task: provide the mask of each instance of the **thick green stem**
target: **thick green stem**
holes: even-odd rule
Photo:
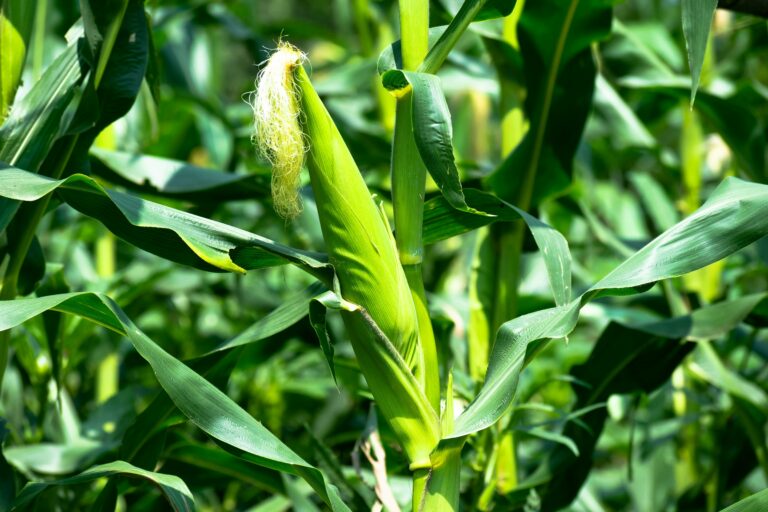
[[[393,186],[394,219],[399,259],[405,271],[418,316],[422,364],[417,369],[417,377],[424,385],[425,393],[436,412],[439,412],[440,397],[439,376],[435,341],[429,316],[422,276],[423,247],[422,234],[423,208],[426,172],[413,138],[411,126],[411,106],[410,93],[398,101],[394,139],[392,176]]]
[[[423,382],[426,397],[436,412],[440,414],[440,395],[439,370],[435,341],[428,310],[422,275],[423,248],[422,233],[424,199],[426,180],[426,170],[413,138],[411,93],[407,93],[397,101],[392,156],[392,189],[395,228],[399,259],[404,268],[417,312],[421,353],[421,367],[416,369],[418,381]],[[415,70],[424,61],[428,48],[429,0],[401,0],[399,5],[403,67],[407,70]],[[427,495],[427,485],[432,469],[417,469],[413,475],[413,510],[427,510],[421,508]]]
[[[427,486],[431,472],[431,468],[424,468],[414,471],[412,479],[413,483],[412,494],[412,511],[415,512],[422,510],[427,490]]]
[[[404,70],[416,70],[422,62],[427,54],[428,49],[429,5],[429,0],[400,0],[399,6],[402,56]]]
[[[429,317],[422,275],[423,248],[422,233],[424,196],[426,180],[426,171],[413,137],[411,96],[409,92],[397,101],[392,160],[392,190],[394,210],[394,221],[400,262],[405,270],[418,315],[422,365],[417,370],[417,376],[424,384],[425,394],[436,412],[440,412],[440,397],[439,372],[434,335]],[[426,55],[428,46],[428,0],[403,0],[400,4],[401,38],[404,69],[416,69]]]

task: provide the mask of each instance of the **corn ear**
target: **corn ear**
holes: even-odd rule
[[[368,189],[349,150],[302,67],[303,53],[282,43],[267,65],[272,79],[259,87],[283,87],[296,92],[301,113],[295,112],[300,120],[304,143],[308,144],[307,163],[327,252],[338,278],[340,291],[344,299],[361,307],[359,311],[343,311],[342,315],[361,369],[383,415],[390,423],[414,468],[430,466],[429,455],[440,439],[440,427],[437,413],[428,402],[424,393],[424,383],[414,378],[414,370],[422,365],[416,312],[406,278],[398,259],[397,252],[388,222],[383,218]],[[269,132],[272,119],[264,116],[260,121],[264,130]],[[262,97],[283,100],[284,95],[266,92]],[[291,102],[285,102],[286,107],[272,110],[290,112]],[[270,152],[279,152],[281,148],[277,147]]]

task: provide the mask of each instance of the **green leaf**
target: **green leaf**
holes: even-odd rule
[[[5,450],[6,457],[11,464],[21,471],[47,475],[65,475],[82,470],[92,464],[101,456],[114,447],[84,439],[63,444],[43,443],[10,447]]]
[[[697,92],[694,107],[710,127],[719,133],[733,151],[740,166],[753,180],[762,181],[765,174],[765,153],[766,143],[761,124],[755,114],[753,105],[740,99],[737,95],[729,97],[723,97],[704,92]],[[636,30],[617,22],[615,27],[618,41],[623,42],[625,47],[632,50],[628,53],[621,54],[624,61],[635,63],[636,69],[619,78],[618,83],[623,86],[652,91],[690,101],[692,94],[689,82],[686,78],[675,73],[657,54],[652,44],[658,40],[658,36],[650,37],[639,37]]]
[[[761,387],[740,375],[726,366],[710,343],[705,341],[700,343],[700,347],[689,367],[691,372],[702,379],[734,396],[741,398],[753,404],[762,410],[768,410],[768,395]]]
[[[634,172],[629,175],[630,181],[637,192],[644,207],[652,221],[655,228],[659,231],[663,231],[671,227],[679,221],[679,214],[674,204],[661,185],[650,174],[638,172]]]
[[[465,200],[458,169],[453,155],[452,127],[450,113],[437,76],[397,70],[389,70],[382,77],[382,84],[390,90],[395,92],[412,86],[412,125],[417,148],[425,166],[447,200],[455,209],[481,214],[468,206]]]
[[[90,152],[92,164],[91,173],[114,183],[141,192],[204,203],[213,200],[227,200],[265,198],[270,196],[269,174],[266,169],[261,173],[243,175],[217,171],[196,166],[187,162],[151,156],[104,150],[99,148],[92,148]]]
[[[73,44],[66,48],[62,54],[46,69],[41,78],[19,102],[15,103],[11,114],[0,127],[0,161],[37,171],[59,135],[66,129],[65,111],[74,97],[79,84],[83,78],[78,59],[77,45]],[[2,199],[0,203],[0,233],[8,226],[19,206],[19,202]]]
[[[81,6],[83,12],[84,28],[90,54],[85,57],[91,68],[89,79],[68,133],[79,134],[78,143],[72,157],[74,164],[81,164],[87,157],[87,152],[96,136],[106,127],[129,111],[138,94],[148,67],[151,35],[142,0],[111,0],[107,2],[94,2],[83,0]]]
[[[286,494],[280,473],[254,465],[222,450],[212,447],[193,444],[184,442],[171,447],[166,456],[168,460],[184,462],[202,470],[203,478],[207,478],[209,473],[218,473],[245,483],[253,488],[265,491],[271,494]]]
[[[593,464],[593,454],[607,417],[607,408],[593,406],[603,403],[613,394],[649,393],[668,380],[672,372],[695,345],[694,343],[680,343],[677,338],[658,335],[612,323],[604,330],[586,362],[573,368],[571,375],[585,382],[587,386],[574,387],[577,399],[574,409],[588,409],[577,419],[566,422],[562,435],[572,440],[580,453],[576,456],[569,447],[558,446],[549,452],[537,471],[529,478],[541,484],[541,480],[549,480],[545,493],[543,510],[557,510],[567,505],[576,497]]]
[[[579,456],[579,449],[572,439],[564,435],[555,433],[540,427],[531,428],[520,427],[513,429],[517,432],[521,432],[534,437],[537,437],[544,440],[554,442],[563,446],[570,450],[573,455],[577,457]]]
[[[765,511],[768,507],[768,489],[765,489],[744,499],[722,510],[721,512],[760,512]]]
[[[516,4],[516,0],[488,0],[484,2],[479,2],[483,4],[483,5],[478,14],[474,17],[474,21],[479,21],[508,16],[512,11]],[[465,3],[471,3],[471,0],[467,0]]]
[[[226,350],[260,341],[280,332],[293,325],[307,315],[313,302],[326,288],[323,284],[317,282],[283,302],[280,306],[258,321],[250,326],[233,338],[220,345],[210,353]]]
[[[0,124],[5,117],[13,101],[20,82],[32,27],[32,23],[34,16],[35,2],[27,0],[1,0],[0,5]]]
[[[101,81],[112,51],[116,41],[129,4],[129,0],[113,0],[94,2],[90,0],[80,0],[80,6],[85,36],[92,61],[95,65],[95,81],[97,88]]]
[[[571,378],[580,384],[573,387],[578,399],[572,408],[580,413],[570,415],[562,434],[573,441],[580,452],[577,456],[568,448],[555,448],[528,481],[538,486],[548,481],[545,508],[559,509],[574,500],[593,465],[593,453],[607,418],[607,412],[603,405],[612,394],[649,393],[668,380],[673,370],[698,345],[679,341],[685,339],[717,338],[724,335],[743,321],[752,310],[767,298],[765,292],[701,308],[690,315],[644,325],[628,326],[612,323],[604,330],[587,360],[571,370]]]
[[[118,475],[123,476],[138,477],[146,480],[159,487],[173,509],[180,512],[192,511],[196,508],[192,494],[183,481],[176,476],[144,470],[123,461],[116,461],[111,463],[94,466],[76,476],[48,482],[35,482],[27,484],[22,490],[14,502],[14,510],[20,510],[28,508],[39,494],[53,486],[87,483],[100,478]]]
[[[432,74],[437,73],[450,52],[472,22],[498,18],[507,16],[512,12],[516,4],[516,0],[465,0],[457,13],[435,43],[431,47],[424,61],[419,67],[418,71]]]
[[[522,141],[489,178],[488,183],[496,195],[525,209],[540,202],[543,198],[560,193],[569,186],[573,159],[590,109],[596,70],[589,45],[608,36],[610,32],[613,2],[609,0],[543,0],[526,3],[519,24],[519,36],[527,93],[524,109],[526,116],[530,121],[530,127]]]
[[[683,33],[685,37],[691,76],[690,101],[693,106],[699,84],[712,22],[717,5],[717,0],[681,0]]]
[[[307,315],[310,303],[315,296],[325,290],[324,284],[316,283],[287,300],[273,311],[247,328],[236,336],[222,344],[204,356],[190,362],[191,368],[221,388],[226,383],[239,356],[239,352],[231,349],[264,341],[298,321]],[[137,417],[133,424],[126,432],[121,446],[120,457],[136,464],[135,458],[142,457],[150,451],[144,449],[145,444],[165,426],[175,407],[165,394],[161,394]],[[156,457],[145,463],[150,467],[156,463]]]
[[[569,334],[575,326],[581,306],[592,298],[603,295],[623,295],[644,290],[657,281],[692,272],[727,256],[768,234],[768,186],[749,183],[730,177],[715,190],[708,201],[692,215],[663,233],[625,261],[577,299],[568,304],[524,315],[501,325],[491,356],[485,382],[479,393],[456,421],[456,430],[450,437],[460,437],[480,430],[494,423],[505,411],[514,397],[518,378],[524,364],[527,346],[532,342],[541,339],[563,338]]]
[[[334,361],[334,348],[327,329],[326,320],[327,308],[341,309],[341,303],[336,295],[332,291],[328,291],[314,298],[309,305],[309,314],[310,322],[319,340],[321,348],[328,364],[331,374],[334,380],[338,385]]]
[[[627,147],[640,148],[653,148],[658,143],[634,112],[605,78],[598,73],[594,100],[596,110],[604,117],[611,130],[610,136],[615,146],[621,148]]]
[[[329,265],[312,255],[279,244],[263,237],[214,221],[116,191],[106,190],[89,177],[77,174],[62,180],[56,180],[9,167],[0,170],[3,176],[0,186],[0,196],[23,201],[34,201],[55,190],[62,200],[82,213],[98,220],[119,237],[147,251],[173,261],[209,271],[225,271],[243,272],[250,269],[293,263],[315,275],[326,277],[331,271]]]
[[[530,230],[538,247],[542,253],[556,304],[562,305],[570,301],[571,291],[571,256],[566,239],[556,230],[520,209],[503,201],[491,194],[472,189],[467,189],[463,192],[470,207],[466,210],[459,210],[450,205],[444,197],[435,198],[425,203],[423,229],[423,239],[425,246],[475,229],[499,221],[515,221],[522,219]]]
[[[247,459],[269,468],[298,475],[305,479],[334,510],[349,510],[341,502],[334,488],[326,484],[323,474],[305,461],[221,391],[184,364],[166,352],[143,333],[108,296],[99,294],[83,292],[9,301],[0,301],[0,331],[12,328],[50,309],[79,316],[127,336],[139,354],[149,363],[161,385],[184,415],[207,434],[245,455]]]

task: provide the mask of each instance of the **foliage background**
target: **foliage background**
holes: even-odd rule
[[[652,359],[619,371],[661,379],[650,393],[615,391],[588,405],[579,400],[580,365],[599,349],[608,355],[586,367],[590,376],[612,372],[637,332],[608,322],[629,326],[681,315],[705,305],[767,291],[768,243],[763,239],[725,260],[637,296],[597,300],[586,307],[569,341],[551,343],[523,373],[510,426],[516,433],[520,489],[510,492],[499,484],[482,434],[466,449],[462,499],[466,508],[537,507],[536,479],[548,457],[574,447],[595,409],[608,413],[605,427],[590,461],[579,459],[572,471],[584,471],[586,482],[564,505],[571,510],[716,510],[767,487],[766,425],[768,353],[762,302],[736,329],[692,347],[674,373]],[[257,233],[298,249],[323,250],[310,190],[305,189],[303,214],[289,225],[272,212],[269,196],[269,169],[256,158],[250,139],[250,109],[246,102],[260,63],[281,36],[310,54],[312,77],[372,189],[388,197],[393,102],[380,86],[375,64],[380,51],[398,36],[396,2],[362,0],[177,2],[147,1],[153,44],[147,75],[129,112],[99,133],[91,150],[71,166],[73,171],[91,173],[100,183]],[[574,141],[573,182],[565,192],[533,205],[538,216],[567,236],[574,259],[574,289],[582,292],[649,240],[697,209],[726,175],[765,183],[768,33],[764,19],[717,11],[694,110],[689,109],[690,81],[678,2],[629,0],[615,4],[611,35],[589,49],[598,69],[595,96],[569,96],[571,110],[589,112],[583,137]],[[127,339],[72,317],[49,313],[13,331],[13,355],[3,387],[5,482],[56,478],[127,456],[138,416],[159,393],[155,375]],[[235,337],[312,283],[311,277],[288,265],[241,274],[203,272],[151,255],[115,237],[97,221],[63,205],[45,217],[38,233],[46,266],[37,292],[96,291],[108,293],[150,338],[183,361],[196,359]],[[358,460],[367,486],[373,479],[355,445],[369,422],[370,399],[337,316],[329,316],[339,387],[331,376],[308,319],[236,351],[224,361],[230,376],[213,382],[298,453],[330,474],[343,470],[357,504],[370,502],[373,491],[358,482],[353,467]],[[201,510],[279,510],[319,506],[304,483],[233,457],[175,413],[145,442],[133,464],[181,477]],[[522,86],[515,58],[494,53],[501,20],[473,24],[439,75],[453,115],[455,149],[466,186],[479,186],[502,160],[500,86]],[[467,361],[471,269],[477,266],[476,231],[429,246],[425,259],[425,279],[440,346],[452,363],[458,398],[466,400],[476,392]],[[77,1],[38,1],[20,98],[65,48],[64,35],[81,15]],[[531,240],[526,240],[518,310],[521,314],[553,305],[542,261]],[[46,492],[36,505],[41,510],[84,510],[105,495],[103,485],[82,484]],[[165,501],[158,489],[130,480],[120,484],[119,506],[126,510],[164,509]],[[384,424],[382,432],[393,489],[400,501],[409,500],[406,463]],[[432,2],[431,25],[445,25],[459,2]],[[561,114],[563,144],[575,134],[568,109]],[[204,186],[192,172],[219,173]],[[555,475],[550,486],[567,488],[567,477]],[[171,159],[163,165],[142,155]],[[427,198],[440,194],[430,183]]]

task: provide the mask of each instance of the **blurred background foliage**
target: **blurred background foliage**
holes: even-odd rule
[[[767,487],[768,343],[761,308],[725,335],[687,347],[665,375],[660,360],[651,359],[622,368],[618,362],[635,338],[629,326],[677,316],[715,302],[768,290],[768,242],[763,239],[726,260],[633,297],[598,300],[586,306],[578,326],[566,342],[551,343],[524,372],[507,429],[515,432],[516,470],[496,462],[489,434],[476,435],[466,452],[461,497],[466,510],[539,510],[541,492],[564,493],[559,506],[575,511],[632,510],[716,510]],[[270,209],[268,166],[257,159],[251,141],[249,96],[259,65],[282,36],[311,56],[312,78],[372,189],[387,199],[394,101],[381,87],[376,71],[378,56],[398,35],[396,2],[372,0],[148,1],[152,42],[148,70],[130,111],[100,132],[88,154],[72,169],[155,201],[239,227],[300,249],[322,250],[322,239],[308,186],[303,214],[288,225]],[[566,236],[574,258],[574,288],[581,293],[640,246],[697,209],[724,178],[733,175],[764,183],[768,90],[768,27],[764,19],[717,10],[693,109],[689,108],[690,80],[679,2],[671,0],[627,0],[615,3],[610,34],[587,47],[598,71],[593,94],[568,96],[568,108],[587,116],[582,138],[563,116],[562,144],[574,144],[573,182],[561,191],[535,196],[529,209]],[[12,360],[5,375],[2,400],[5,480],[47,479],[71,474],[126,454],[137,417],[155,398],[159,389],[151,370],[124,338],[77,319],[50,312],[14,331]],[[63,206],[44,219],[38,242],[46,264],[38,291],[106,291],[151,338],[180,359],[191,361],[233,338],[312,283],[311,277],[288,265],[238,275],[201,272],[144,252],[112,235],[97,221]],[[372,499],[370,465],[360,456],[358,441],[369,423],[370,399],[338,318],[331,314],[329,328],[336,343],[337,388],[307,318],[224,359],[227,370],[211,380],[305,458],[334,474],[342,471],[359,507]],[[439,73],[452,112],[456,156],[466,185],[481,187],[517,142],[503,139],[501,123],[518,122],[521,135],[528,121],[502,98],[523,98],[532,78],[521,75],[519,50],[504,35],[504,19],[474,23]],[[311,509],[308,486],[241,460],[220,449],[175,412],[144,445],[133,464],[180,476],[193,492],[200,511]],[[431,310],[441,350],[451,356],[458,402],[473,397],[478,382],[468,360],[472,276],[483,271],[477,231],[428,246],[424,269]],[[81,16],[76,0],[28,0],[37,4],[19,98],[66,47],[65,35]],[[552,305],[542,258],[526,238],[517,310],[521,314]],[[83,484],[47,492],[37,501],[37,510],[87,510],[103,496],[103,485]],[[603,430],[595,447],[565,475],[542,477],[544,462],[559,450],[575,450],[574,438]],[[119,510],[162,510],[166,505],[159,490],[128,479],[120,484]],[[409,498],[406,462],[385,426],[381,427],[393,491],[403,505]],[[460,6],[457,0],[434,0],[431,5],[431,26],[445,25]],[[626,373],[660,379],[649,392],[621,387]],[[579,390],[584,383],[605,382],[606,391],[587,400]],[[598,347],[617,356],[597,359]],[[427,198],[439,194],[430,182]],[[596,427],[593,412],[604,415]]]

